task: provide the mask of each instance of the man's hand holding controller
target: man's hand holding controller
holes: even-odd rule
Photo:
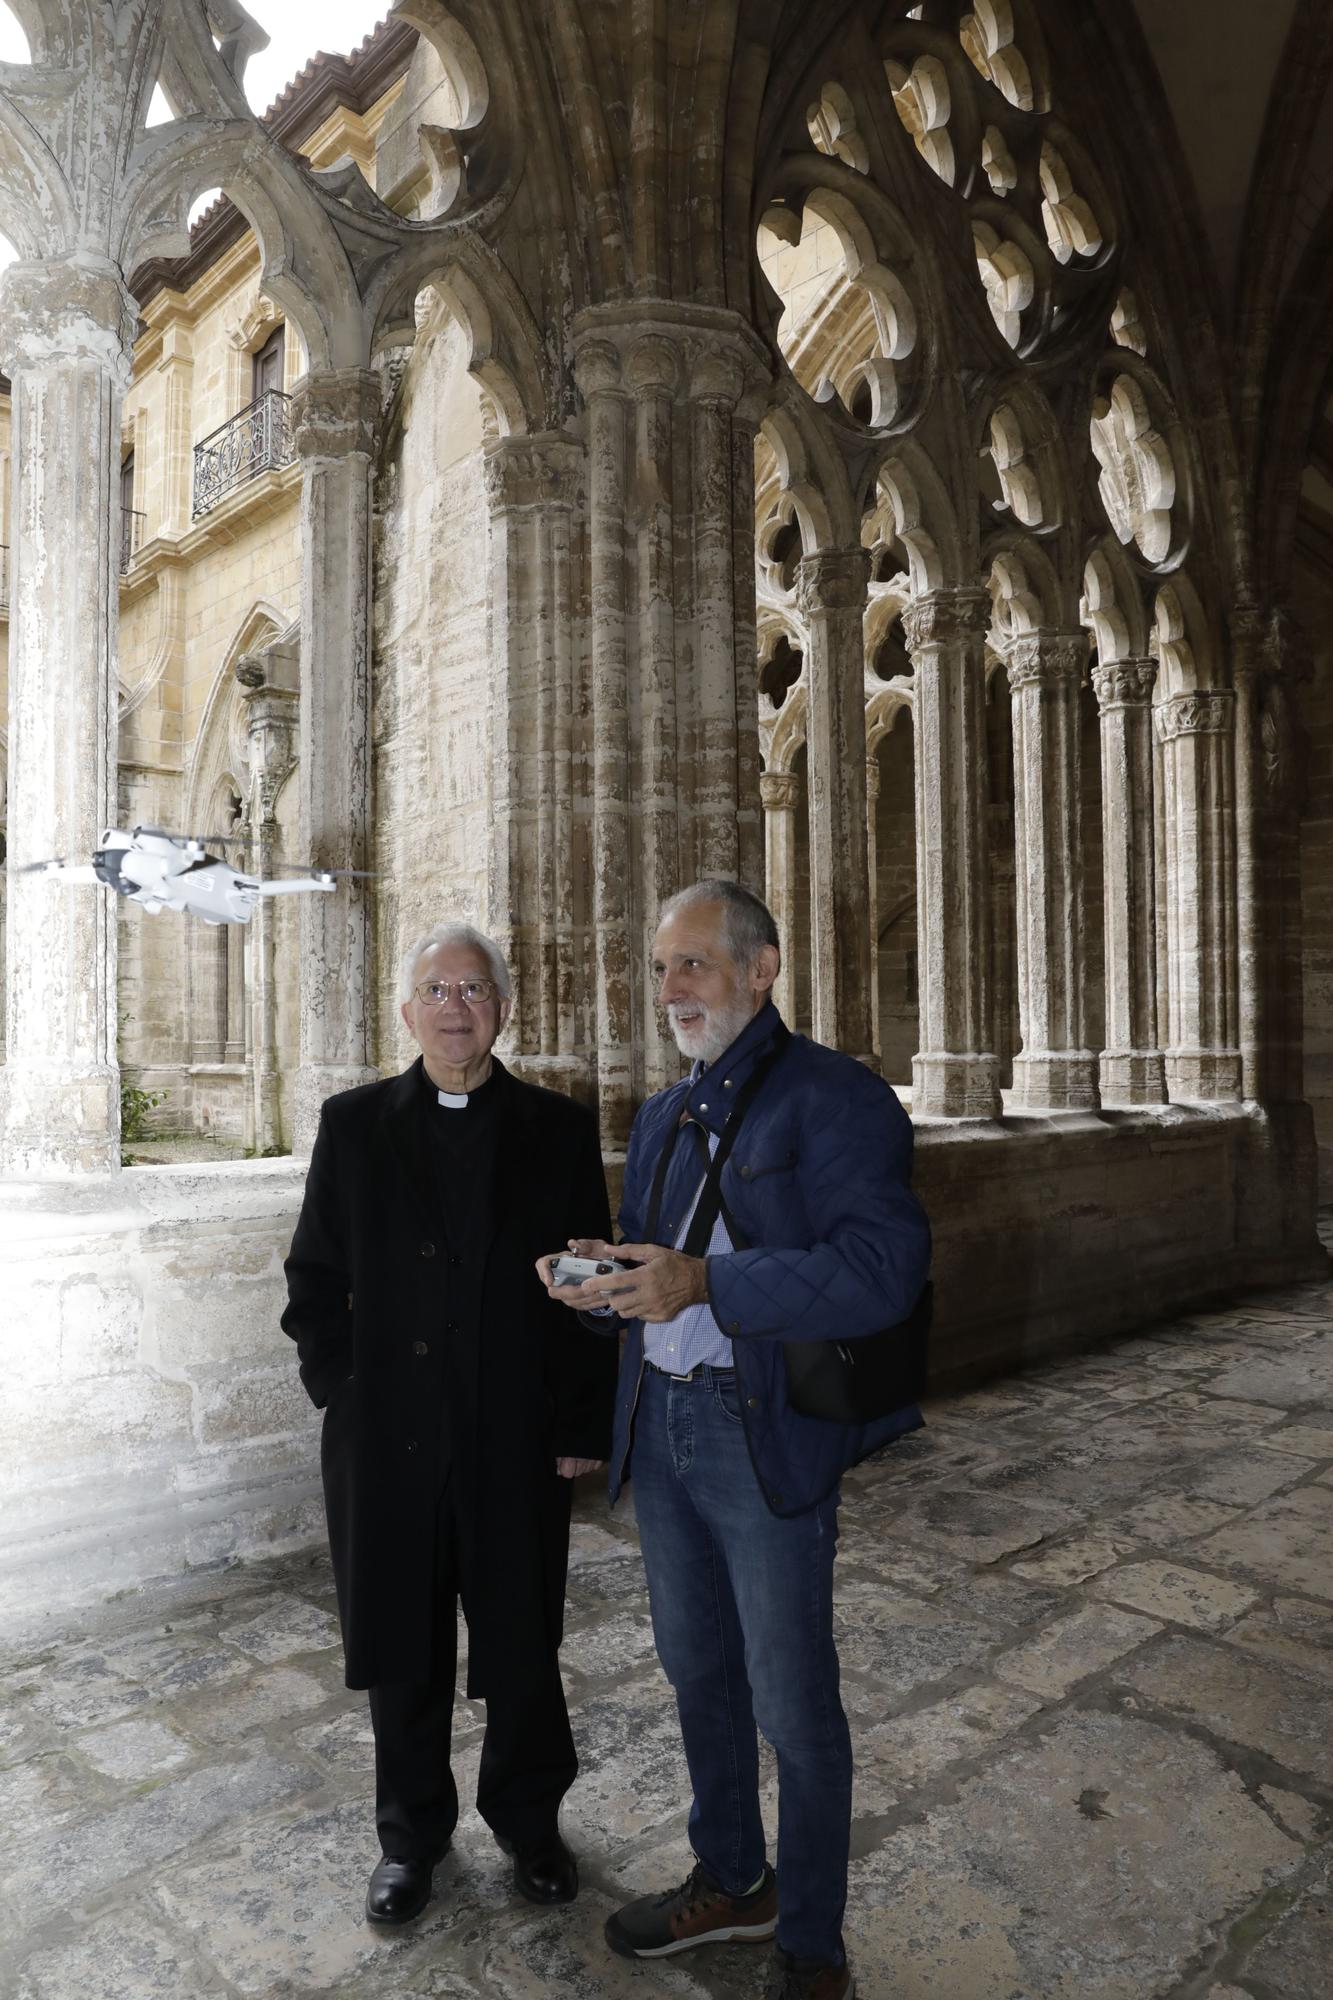
[[[623,1318],[659,1323],[675,1318],[686,1306],[708,1302],[706,1262],[656,1244],[622,1244],[614,1246],[599,1239],[570,1239],[565,1255],[539,1258],[536,1269],[550,1296],[578,1311],[613,1311]],[[611,1266],[605,1273],[594,1271],[576,1283],[559,1283],[556,1265],[572,1259]]]

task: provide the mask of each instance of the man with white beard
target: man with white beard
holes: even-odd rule
[[[551,1257],[537,1266],[552,1295],[629,1321],[620,1374],[610,1472],[612,1502],[631,1475],[658,1653],[675,1693],[693,1790],[689,1829],[696,1864],[681,1887],[634,1900],[608,1919],[606,1939],[619,1954],[650,1960],[716,1942],[778,1942],[768,2000],[850,2000],[855,1988],[842,1943],[851,1815],[852,1759],[833,1634],[832,1595],[839,1479],[845,1467],[922,1421],[914,1405],[868,1423],[831,1420],[792,1407],[783,1342],[846,1341],[907,1320],[927,1281],[929,1226],[909,1187],[912,1128],[893,1091],[859,1062],[787,1031],[770,998],[781,960],[775,922],[762,900],[733,881],[707,880],[680,892],[664,906],[654,942],[653,978],[690,1075],[643,1105],[630,1136],[617,1250],[598,1239],[570,1243],[582,1257],[620,1256],[637,1268],[590,1279],[575,1293],[551,1285]],[[756,1724],[774,1748],[780,1773],[777,1872],[768,1866],[760,1809]]]

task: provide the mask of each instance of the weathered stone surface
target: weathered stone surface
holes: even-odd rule
[[[955,1762],[973,1760],[1012,1733],[1042,1708],[1042,1698],[1014,1688],[983,1682],[943,1701],[868,1729],[860,1738],[864,1755],[903,1786],[920,1785]]]
[[[1312,1424],[1294,1424],[1270,1433],[1262,1442],[1266,1448],[1323,1461],[1333,1460],[1333,1429],[1320,1427]]]
[[[998,1655],[992,1665],[998,1677],[1046,1697],[1061,1695],[1082,1679],[1113,1663],[1161,1629],[1154,1621],[1107,1608],[1089,1606],[1048,1627],[1027,1644]]]
[[[1061,1718],[1037,1745],[1011,1752],[960,1790],[957,1803],[894,1835],[853,1868],[852,1896],[859,1911],[855,1955],[862,1987],[869,1992],[963,1995],[970,2000],[1011,2000],[1014,1994],[1041,1994],[1043,2000],[1134,2000],[1169,1989],[1224,1920],[1297,1865],[1301,1854],[1204,1745],[1138,1721],[1074,1713]]]
[[[135,1782],[154,1777],[188,1760],[193,1753],[190,1745],[167,1726],[148,1717],[115,1723],[104,1729],[83,1732],[77,1739],[78,1754],[97,1771],[113,1779]]]
[[[891,1521],[891,1532],[907,1540],[939,1543],[949,1554],[968,1560],[988,1562],[1036,1545],[1047,1536],[1058,1533],[1078,1518],[1077,1509],[1038,1501],[1016,1500],[949,1488],[935,1488],[921,1497],[910,1499]]]
[[[1304,1599],[1278,1597],[1269,1606],[1255,1611],[1239,1621],[1227,1635],[1228,1642],[1279,1666],[1295,1668],[1333,1682],[1333,1610]]]
[[[839,1591],[835,1607],[835,1625],[840,1657],[845,1665],[868,1676],[889,1701],[899,1699],[917,1687],[945,1677],[962,1667],[974,1667],[990,1650],[994,1642],[987,1629],[973,1619],[959,1616],[949,1604],[925,1603],[871,1584],[848,1583]]]
[[[1248,1452],[1218,1454],[1197,1466],[1186,1466],[1184,1482],[1190,1494],[1222,1504],[1248,1507],[1293,1484],[1303,1475],[1299,1463],[1288,1463],[1284,1456],[1256,1449]]]
[[[1239,1975],[1261,1992],[1281,1996],[1281,2000],[1325,2000],[1329,1990],[1329,1970],[1333,1963],[1333,1866],[1326,1852],[1300,1887],[1293,1902],[1251,1952],[1247,1953]]]
[[[1333,1494],[1316,1485],[1263,1502],[1245,1518],[1215,1532],[1197,1544],[1198,1559],[1218,1567],[1243,1569],[1264,1580],[1320,1598],[1333,1600]]]
[[[24,1848],[9,1869],[8,1898],[0,1910],[0,1941],[9,1942],[148,1869],[236,1817],[258,1814],[310,1788],[311,1776],[303,1767],[261,1753],[248,1759],[235,1758],[167,1780],[146,1795],[97,1815],[77,1818]]]
[[[1074,1536],[1037,1555],[1011,1564],[1014,1573],[1053,1586],[1080,1583],[1110,1567],[1134,1545],[1128,1539],[1097,1536]]]
[[[1116,1680],[1150,1699],[1154,1704],[1198,1722],[1227,1743],[1259,1751],[1292,1772],[1316,1778],[1326,1784],[1333,1780],[1333,1744],[1327,1728],[1327,1692],[1306,1679],[1198,1639],[1164,1635],[1158,1643],[1116,1670]]]
[[[1238,1510],[1224,1506],[1212,1500],[1167,1493],[1129,1511],[1118,1520],[1109,1524],[1113,1529],[1121,1528],[1131,1540],[1153,1543],[1182,1541],[1203,1534],[1234,1518]]]
[[[81,2000],[177,2000],[186,1993],[196,2000],[211,2000],[224,1992],[220,1984],[181,1943],[136,1910],[133,1918],[114,1916],[97,1923],[71,1941],[39,1949],[26,1959],[18,1971],[13,2000],[69,2000],[77,1994]]]
[[[1256,1592],[1198,1570],[1157,1562],[1128,1564],[1108,1575],[1098,1577],[1093,1586],[1093,1595],[1138,1610],[1156,1618],[1214,1632],[1225,1629],[1256,1601]]]
[[[336,1618],[301,1599],[290,1597],[271,1600],[253,1617],[238,1623],[226,1622],[219,1627],[219,1637],[260,1662],[272,1663],[310,1652],[321,1651],[339,1643],[339,1628]]]

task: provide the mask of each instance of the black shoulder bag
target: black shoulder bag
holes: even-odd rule
[[[919,1401],[925,1385],[934,1292],[929,1281],[906,1319],[870,1334],[850,1338],[783,1342],[790,1404],[801,1414],[825,1420],[862,1425]],[[721,1176],[747,1110],[783,1052],[790,1035],[784,1027],[773,1050],[758,1063],[739,1093],[710,1160],[682,1249],[684,1255],[703,1256],[719,1213],[735,1249],[750,1247],[721,1194]],[[646,1241],[654,1240],[667,1170],[683,1125],[689,1125],[707,1154],[707,1132],[697,1121],[684,1116],[669,1137],[655,1171],[645,1231]]]

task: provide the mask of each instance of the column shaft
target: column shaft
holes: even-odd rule
[[[1164,1063],[1157,1039],[1154,766],[1151,702],[1157,664],[1150,659],[1108,662],[1093,669],[1093,682],[1099,706],[1102,790],[1105,1005],[1105,1046],[1100,1059],[1100,1092],[1107,1105],[1157,1104],[1165,1101]]]
[[[10,558],[6,1063],[3,1171],[38,1178],[115,1170],[119,1163],[119,1078],[116,1049],[115,908],[109,893],[20,872],[28,862],[54,857],[87,862],[115,815],[120,428],[135,310],[115,269],[54,260],[43,267],[14,265],[8,274],[0,353],[12,380],[14,476]]]
[[[1230,689],[1200,691],[1173,696],[1157,706],[1156,724],[1163,755],[1169,975],[1169,1034],[1165,1063],[1168,1092],[1173,1100],[1233,1098],[1240,1088],[1240,1053],[1236,1044],[1234,842],[1231,778],[1235,699]]]
[[[811,871],[812,967],[812,1017],[814,1038],[864,1059],[872,1059],[871,950],[868,928],[869,890],[866,833],[866,770],[863,617],[869,566],[861,548],[803,557],[798,567],[798,603],[809,633],[807,754]]]
[[[1022,1045],[1014,1063],[1013,1100],[1016,1105],[1071,1109],[1096,1105],[1096,1059],[1083,1045],[1083,936],[1078,691],[1087,649],[1083,635],[1035,633],[1018,637],[1011,649],[1007,666],[1013,706],[1015,845],[1018,984]]]
[[[602,1142],[617,1152],[626,1146],[634,1112],[632,1062],[634,1040],[632,911],[628,797],[629,741],[626,611],[626,405],[620,386],[619,355],[606,344],[589,342],[579,351],[579,379],[588,405],[593,743],[593,899],[595,944],[598,1107]]]
[[[913,1062],[913,1113],[917,1116],[998,1116],[1000,1109],[996,1059],[992,1051],[988,977],[988,866],[984,843],[986,784],[984,641],[991,609],[986,591],[934,592],[907,606],[903,621],[914,666],[914,698],[920,1049]]]
[[[368,866],[370,815],[370,690],[371,494],[374,443],[379,411],[379,379],[367,369],[305,377],[292,399],[293,434],[301,465],[300,800],[302,837],[310,860],[320,867],[364,869]],[[334,892],[301,898],[300,1047],[294,1122],[295,1150],[310,1149],[324,1098],[374,1078],[369,994],[369,900],[365,881],[343,880]]]
[[[877,1058],[881,1053],[880,1018],[878,858],[877,827],[877,812],[881,778],[878,756],[872,752],[866,761],[868,916],[868,926],[870,942],[870,980],[871,1046]]]
[[[781,953],[781,968],[772,996],[779,1012],[789,1024],[794,1020],[795,1006],[796,840],[796,813],[799,805],[800,777],[790,772],[764,771],[760,777],[760,794],[765,817],[766,845],[766,900],[778,931]]]

